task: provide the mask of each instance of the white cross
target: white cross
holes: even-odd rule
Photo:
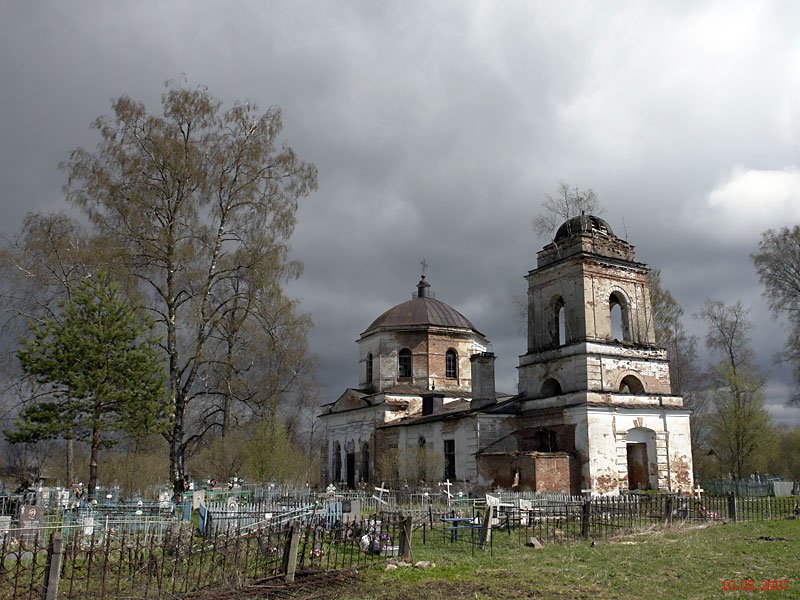
[[[450,506],[450,502],[452,497],[452,495],[450,491],[450,488],[452,485],[448,478],[443,484],[446,488],[446,492],[448,500],[448,506]]]
[[[385,493],[387,497],[390,490],[384,487],[385,482],[381,482],[380,486],[374,488],[375,491],[378,492],[378,496],[372,496],[382,504],[387,504],[387,501],[382,498]]]

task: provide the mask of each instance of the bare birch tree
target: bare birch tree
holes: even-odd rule
[[[791,363],[797,389],[788,402],[800,407],[800,225],[790,228],[786,227],[775,230],[770,229],[764,232],[759,243],[759,251],[751,255],[757,272],[764,287],[764,293],[775,316],[783,315],[789,320],[789,332],[782,357]]]
[[[290,147],[280,144],[281,111],[274,107],[261,114],[251,102],[238,102],[223,112],[220,101],[205,90],[168,82],[160,114],[148,114],[143,104],[124,95],[113,102],[113,116],[98,118],[94,124],[100,135],[100,143],[93,153],[78,147],[63,166],[70,178],[66,187],[68,200],[85,211],[105,238],[112,241],[148,295],[148,306],[163,334],[172,416],[171,426],[166,438],[170,447],[170,477],[183,479],[186,451],[219,423],[213,420],[191,428],[192,418],[202,418],[204,401],[226,377],[221,374],[227,367],[224,348],[220,355],[221,323],[235,315],[248,298],[233,281],[269,278],[259,289],[266,296],[299,273],[299,266],[288,259],[288,242],[294,230],[298,201],[316,188],[316,167],[299,159]]]
[[[708,325],[706,344],[709,349],[720,354],[722,359],[712,369],[714,387],[711,392],[709,417],[710,443],[724,473],[728,473],[738,480],[743,479],[757,467],[759,456],[771,442],[772,431],[770,417],[765,407],[764,391],[765,379],[753,365],[749,339],[750,323],[747,310],[738,302],[729,306],[718,300],[707,300],[699,315]]]

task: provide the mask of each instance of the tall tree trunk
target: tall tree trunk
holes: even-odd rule
[[[99,418],[99,411],[96,410],[95,415],[96,422],[93,426],[91,448],[89,469],[88,500],[90,504],[96,497],[97,478],[98,466],[98,456],[100,444],[100,436],[101,432],[98,424]]]
[[[71,433],[70,432],[70,437],[67,438],[66,443],[67,474],[67,483],[75,483],[74,464],[74,445]]]

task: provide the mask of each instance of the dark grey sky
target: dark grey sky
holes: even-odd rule
[[[523,280],[544,240],[537,240],[529,225],[546,193],[554,192],[560,180],[597,191],[614,232],[636,245],[638,258],[661,270],[664,282],[687,311],[687,327],[702,338],[704,328],[691,317],[709,296],[752,306],[753,342],[761,366],[770,373],[769,404],[778,420],[797,423],[800,411],[785,408],[790,382],[787,370],[773,364],[784,337],[784,325],[769,318],[749,256],[764,229],[800,223],[800,35],[800,5],[784,2],[614,2],[610,3],[498,2],[364,2],[46,1],[0,0],[0,227],[6,236],[16,232],[26,211],[64,208],[58,165],[76,145],[93,147],[98,139],[88,125],[94,117],[110,112],[110,99],[126,92],[156,111],[163,81],[185,75],[191,84],[203,84],[228,104],[239,98],[283,108],[286,141],[319,168],[319,191],[302,203],[293,254],[306,263],[305,276],[291,289],[316,320],[312,340],[328,401],[357,380],[355,338],[380,312],[410,297],[424,256],[436,296],[460,310],[494,342],[500,390],[515,391],[517,356],[524,351],[524,333],[513,315],[512,297],[524,294]]]

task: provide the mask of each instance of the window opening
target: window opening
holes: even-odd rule
[[[541,393],[542,397],[547,397],[556,396],[562,394],[562,389],[558,381],[553,378],[549,378],[542,383]]]
[[[362,481],[366,482],[370,482],[369,473],[369,462],[370,458],[369,445],[368,443],[364,443],[362,447]]]
[[[406,348],[400,350],[398,357],[398,378],[412,378],[412,354],[410,350]]]
[[[444,478],[452,481],[456,481],[455,450],[455,440],[444,440],[444,447],[445,467]]]
[[[457,378],[457,355],[454,349],[448,349],[446,353],[445,375],[447,379],[448,378],[454,379]]]
[[[643,394],[645,390],[642,382],[636,377],[632,375],[628,375],[621,380],[619,392],[623,393],[630,394]]]
[[[341,446],[337,441],[334,447],[334,475],[333,479],[337,483],[341,481],[342,469],[342,465]]]
[[[566,330],[566,317],[565,302],[561,296],[555,298],[552,305],[553,307],[551,326],[551,336],[553,345],[557,346],[561,346],[565,345],[567,341]]]
[[[558,437],[555,431],[546,429],[539,432],[536,437],[536,450],[542,452],[554,452],[558,451]]]
[[[372,353],[368,353],[366,360],[366,382],[371,383],[373,379],[373,357]]]
[[[611,339],[619,341],[629,341],[630,338],[629,334],[628,311],[627,304],[623,296],[618,292],[613,292],[609,298],[609,305],[611,328]]]

